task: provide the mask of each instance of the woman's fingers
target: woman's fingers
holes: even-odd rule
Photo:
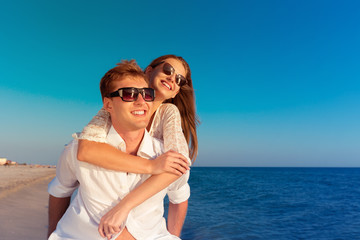
[[[179,165],[183,168],[187,170],[191,169],[190,168],[186,158],[182,159],[184,158],[175,158],[174,160],[174,164],[175,163]]]
[[[167,172],[175,174],[180,176],[190,169],[188,159],[181,154],[176,152],[172,150],[169,151],[159,156],[155,159],[154,158],[152,174],[159,174],[165,172]]]
[[[99,225],[98,230],[99,234],[104,238],[106,236],[104,232],[104,226],[102,220]]]
[[[188,169],[184,167],[183,167],[180,165],[176,163],[175,164],[174,162],[173,167],[175,170],[176,171],[180,172],[181,174],[185,174],[186,173]]]
[[[189,165],[188,159],[186,157],[179,153],[172,150],[171,150],[166,153],[164,154],[168,154],[169,157],[175,158],[179,160],[180,160],[179,163],[181,162],[181,164],[185,167]]]
[[[186,172],[186,169],[182,167],[178,164],[176,159],[171,159],[167,161],[164,167],[164,171],[166,172],[170,172],[172,173],[180,176]]]
[[[186,173],[186,171],[190,169],[187,159],[181,154],[173,151],[170,151],[166,154],[168,154],[168,158],[166,160],[166,164],[165,168],[167,168],[166,170],[171,172],[177,175],[181,175],[185,173]]]
[[[179,170],[181,169],[185,169],[184,171],[188,170],[190,169],[189,164],[186,158],[182,155],[177,153],[176,156],[174,156],[168,161],[171,162],[173,168],[175,166],[174,164],[178,165],[180,167],[175,167]]]
[[[183,161],[177,158],[170,158],[168,160],[166,168],[167,168],[172,171],[176,171],[182,173],[180,174],[184,174],[188,169],[189,168],[185,165],[184,167]]]

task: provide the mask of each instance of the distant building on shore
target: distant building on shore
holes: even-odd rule
[[[0,165],[5,165],[7,162],[7,158],[0,158]]]
[[[0,158],[0,165],[15,165],[18,164],[14,161],[9,160],[6,158]]]

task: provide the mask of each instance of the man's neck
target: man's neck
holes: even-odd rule
[[[115,129],[117,132],[125,142],[126,146],[126,153],[133,155],[137,155],[138,150],[145,133],[145,129],[138,130],[132,131],[123,131],[117,130],[115,127]]]

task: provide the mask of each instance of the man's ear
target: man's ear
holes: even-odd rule
[[[105,97],[103,101],[103,105],[104,109],[110,113],[112,112],[113,108],[113,103],[111,99],[112,98],[109,98]]]

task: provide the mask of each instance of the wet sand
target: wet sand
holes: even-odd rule
[[[55,168],[42,167],[38,166],[0,166],[0,235],[0,239],[13,240],[36,240],[46,239],[47,234],[48,200],[47,185],[55,175]]]

